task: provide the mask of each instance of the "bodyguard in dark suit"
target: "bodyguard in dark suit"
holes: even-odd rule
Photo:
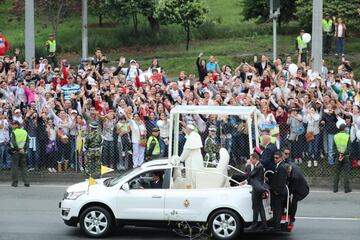
[[[263,135],[262,138],[263,151],[261,152],[261,156],[260,161],[263,166],[265,169],[265,171],[270,170],[274,171],[275,169],[274,153],[278,151],[276,144],[270,142],[271,139],[269,135]]]
[[[258,155],[255,153],[250,156],[250,162],[251,166],[250,171],[248,174],[247,181],[252,187],[252,199],[253,217],[253,221],[250,227],[247,228],[248,231],[256,229],[258,224],[258,217],[260,213],[262,223],[259,228],[261,230],[267,229],[267,225],[265,212],[262,199],[262,194],[266,191],[266,187],[264,183],[264,169],[261,163],[260,163]]]
[[[279,151],[274,154],[275,165],[276,163],[274,174],[272,178],[271,185],[271,203],[273,211],[274,229],[276,230],[280,230],[280,225],[281,219],[283,212],[283,201],[286,199],[287,195],[286,182],[287,184],[287,175],[283,160],[282,152],[280,151]]]
[[[294,164],[286,164],[285,166],[288,178],[288,185],[290,194],[292,194],[292,200],[290,204],[289,209],[290,221],[291,219],[290,225],[292,226],[295,221],[295,216],[296,214],[298,201],[300,201],[304,199],[309,193],[309,187],[307,182],[303,174],[298,166]]]
[[[161,189],[163,186],[163,181],[162,176],[163,178],[163,172],[155,172],[152,177],[152,181],[150,183],[151,188],[156,189]]]
[[[235,174],[230,178],[233,180],[235,180],[233,181],[232,182],[230,179],[230,186],[238,186],[237,182],[240,183],[246,180],[247,180],[248,176],[248,175],[251,171],[251,164],[246,164],[245,171],[246,172],[242,173]],[[234,181],[235,181],[236,181],[235,183]]]

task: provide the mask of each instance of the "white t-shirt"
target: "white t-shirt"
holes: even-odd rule
[[[146,134],[146,128],[144,124],[139,124],[139,125],[133,120],[131,120],[129,121],[131,130],[131,135],[132,143],[139,143],[140,141],[140,134]]]
[[[343,37],[343,28],[341,24],[339,25],[338,26],[338,36],[336,37]]]
[[[165,120],[166,121],[162,120],[158,120],[157,123],[158,126],[160,131],[160,137],[164,138],[168,138],[169,136],[169,119]]]
[[[4,120],[0,120],[0,125],[3,124],[4,124],[4,127],[0,129],[0,143],[7,142],[9,142],[9,136],[8,125],[9,125],[7,120],[5,118]]]

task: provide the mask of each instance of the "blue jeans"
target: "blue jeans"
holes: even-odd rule
[[[329,134],[324,132],[323,138],[324,148],[325,153],[327,156],[327,160],[330,166],[335,164],[334,157],[334,152],[333,148],[334,142],[334,134]]]
[[[0,143],[0,169],[5,169],[10,168],[10,164],[8,152],[8,145],[5,143]]]
[[[336,38],[335,47],[336,45],[336,53],[340,55],[340,54],[344,54],[345,42],[344,38],[340,37],[337,37],[339,38]]]
[[[318,134],[314,136],[314,140],[313,140],[309,142],[308,143],[308,153],[310,158],[312,157],[313,160],[318,160],[319,156],[319,149],[318,149],[320,138],[320,134]]]
[[[165,142],[165,140],[160,137],[159,139],[160,149],[160,156],[161,158],[166,157],[166,156],[168,153],[168,146]]]

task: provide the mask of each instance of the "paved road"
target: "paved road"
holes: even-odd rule
[[[59,185],[33,185],[29,188],[22,187],[12,188],[5,184],[0,184],[0,239],[12,240],[19,239],[26,240],[30,239],[43,240],[50,239],[54,240],[71,239],[85,239],[78,228],[74,228],[65,226],[60,218],[58,210],[58,202],[63,195],[66,187]],[[360,192],[348,194],[340,193],[334,194],[330,192],[322,191],[312,191],[308,198],[301,202],[298,212],[299,217],[297,221],[295,230],[291,233],[245,234],[242,239],[258,239],[265,240],[269,239],[284,240],[296,239],[315,240],[354,240],[359,239],[360,233]],[[115,232],[109,239],[181,239],[169,230],[163,230],[148,228],[133,228],[129,227]]]

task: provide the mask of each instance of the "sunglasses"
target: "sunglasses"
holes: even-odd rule
[[[275,157],[275,159],[280,159],[282,157]]]
[[[289,155],[291,153],[289,152],[284,152],[284,154]]]

